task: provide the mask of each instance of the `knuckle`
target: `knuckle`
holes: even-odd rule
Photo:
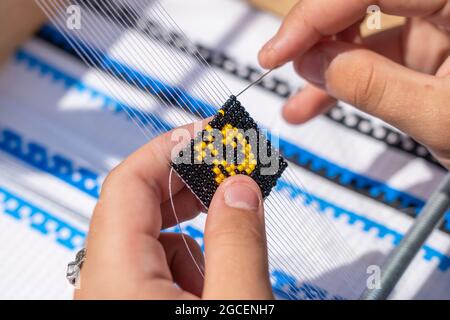
[[[379,114],[378,110],[383,105],[386,89],[386,81],[384,77],[380,75],[371,59],[363,57],[359,62],[357,81],[353,87],[352,97],[352,101],[354,104],[370,114]]]
[[[356,106],[361,110],[375,115],[379,113],[379,109],[385,104],[388,79],[383,75],[377,63],[378,59],[375,58],[373,53],[365,49],[355,49],[339,55],[333,59],[326,73],[327,88],[333,95],[347,102]]]

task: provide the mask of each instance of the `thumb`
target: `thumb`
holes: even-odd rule
[[[310,82],[326,90],[334,97],[349,103],[366,112],[380,118],[410,135],[422,143],[438,150],[442,145],[443,140],[435,141],[447,131],[449,122],[444,119],[449,119],[450,113],[447,105],[450,100],[449,79],[437,77],[420,73],[402,66],[372,51],[356,45],[334,41],[324,41],[294,61],[296,71]]]
[[[267,248],[265,232],[263,202],[259,186],[250,178],[242,175],[229,178],[220,185],[216,192],[209,208],[205,231],[205,281],[203,295],[204,299],[273,299],[269,278]]]

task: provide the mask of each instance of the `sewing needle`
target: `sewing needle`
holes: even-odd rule
[[[240,92],[236,95],[236,99],[238,97],[246,91],[253,86],[257,84],[270,73],[275,69],[271,69],[261,75],[260,77],[253,82],[251,83]]]

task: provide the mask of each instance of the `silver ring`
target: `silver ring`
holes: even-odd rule
[[[77,284],[80,274],[82,266],[85,260],[86,254],[86,248],[82,248],[81,250],[77,252],[76,256],[75,261],[70,262],[67,267],[66,275],[66,279],[68,280],[70,284],[74,286]]]

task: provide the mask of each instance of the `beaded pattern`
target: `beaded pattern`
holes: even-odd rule
[[[178,174],[204,205],[207,209],[217,188],[227,177],[239,174],[248,175],[254,179],[260,187],[264,198],[268,196],[288,164],[260,131],[256,123],[236,98],[232,95],[205,128],[180,152],[178,157],[172,162],[172,166]],[[278,161],[277,171],[272,174],[262,174],[260,169],[267,168],[270,164],[265,165],[258,161],[260,147],[266,147],[268,156]],[[188,154],[190,161],[186,162],[180,160]],[[220,137],[214,134],[214,129],[220,133]],[[248,131],[256,136],[249,136]],[[211,162],[205,161],[210,156]],[[224,153],[228,156],[221,157]]]
[[[221,130],[221,136],[222,140],[217,149],[214,143],[214,137],[212,125],[207,125],[205,129],[206,133],[204,140],[199,142],[194,145],[194,157],[200,162],[208,155],[215,157],[219,155],[221,148],[226,148],[228,144],[233,148],[232,151],[236,151],[236,159],[239,155],[242,161],[234,161],[229,163],[225,160],[220,160],[216,158],[212,161],[214,166],[212,170],[215,175],[215,180],[218,185],[228,176],[233,176],[237,174],[247,174],[249,175],[255,170],[257,163],[254,153],[252,151],[252,145],[248,143],[243,134],[238,128],[234,127],[230,124],[226,124]],[[219,113],[222,117],[224,114],[224,110],[220,109]]]

